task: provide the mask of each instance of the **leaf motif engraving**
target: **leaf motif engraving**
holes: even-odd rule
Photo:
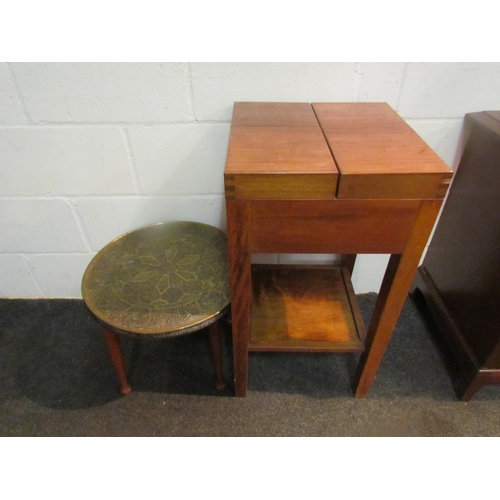
[[[147,271],[145,272],[141,272],[136,275],[131,281],[134,282],[144,282],[152,278],[158,274],[158,271]]]
[[[189,271],[177,270],[175,274],[185,281],[193,280],[197,280],[197,277],[195,273]]]
[[[162,294],[171,286],[170,277],[168,274],[164,274],[158,283],[156,287],[160,294]]]
[[[185,266],[197,263],[200,258],[200,255],[190,255],[178,262],[179,267],[180,266]]]
[[[178,249],[174,246],[171,247],[165,250],[166,261],[169,263],[173,261],[175,258],[178,252]]]
[[[140,259],[143,264],[148,265],[156,266],[157,267],[161,265],[161,261],[160,263],[155,257],[148,255],[144,256],[141,256]]]

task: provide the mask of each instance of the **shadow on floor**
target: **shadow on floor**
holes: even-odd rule
[[[115,373],[110,361],[99,324],[91,316],[82,301],[72,300],[0,300],[1,332],[0,372],[4,380],[9,381],[7,390],[20,393],[38,404],[48,407],[69,409],[86,408],[102,405],[121,398]],[[206,332],[202,332],[170,339],[140,340],[122,337],[122,345],[128,368],[130,381],[135,391],[145,390],[155,392],[207,395],[229,395],[233,393],[230,385],[225,391],[217,392],[214,386],[214,378]],[[233,375],[226,373],[226,378],[229,382]]]
[[[228,386],[221,394],[215,390],[213,370],[207,338],[204,332],[170,339],[138,341],[124,337],[123,345],[133,392],[124,398],[119,394],[118,383],[107,352],[100,326],[90,314],[81,300],[0,300],[0,435],[13,436],[152,436],[156,435],[175,436],[375,436],[500,435],[500,425],[497,417],[500,404],[500,386],[485,388],[469,404],[456,401],[446,364],[420,311],[413,301],[407,300],[368,397],[359,399],[353,397],[351,386],[358,355],[351,354],[267,353],[250,353],[249,389],[247,398],[233,398],[230,330],[226,325],[224,336],[224,370]],[[377,298],[375,294],[357,296],[367,324]]]

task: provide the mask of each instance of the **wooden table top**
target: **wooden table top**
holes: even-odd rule
[[[225,170],[226,184],[226,196],[239,198],[274,199],[389,199],[442,198],[445,194],[453,172],[439,157],[387,103],[269,103],[237,102],[234,106],[231,133]]]
[[[233,117],[226,169],[226,173],[251,174],[287,174],[308,172],[338,175],[338,171],[322,133],[311,105],[306,103],[244,103],[237,102],[234,106]]]
[[[228,308],[230,300],[228,265],[227,236],[217,228],[204,224],[192,222],[170,222],[147,226],[120,236],[98,252],[87,268],[82,281],[82,293],[85,303],[98,319],[121,333],[155,336],[173,336],[192,332],[207,326],[225,313]]]

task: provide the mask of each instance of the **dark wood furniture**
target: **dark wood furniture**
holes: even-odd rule
[[[130,393],[131,387],[127,379],[120,343],[119,334],[152,339],[171,337],[191,333],[204,328],[208,328],[217,389],[222,390],[225,386],[222,374],[222,360],[219,321],[229,309],[229,287],[227,237],[225,233],[209,225],[192,222],[171,222],[151,225],[133,231],[119,237],[100,250],[87,267],[82,280],[82,293],[85,303],[97,319],[103,324],[106,343],[120,382],[122,395]]]
[[[461,400],[468,400],[484,385],[500,383],[500,140],[500,111],[466,114],[464,124],[464,151],[439,221],[422,265],[419,269],[412,291],[420,291],[443,337],[452,351],[460,367],[461,375],[454,383],[454,389]]]
[[[362,352],[353,386],[356,397],[365,396],[369,390],[404,302],[453,173],[412,129],[386,103],[251,103],[237,102],[234,107],[225,172],[225,189],[229,247],[235,390],[236,396],[246,396],[247,388],[249,351]],[[349,277],[358,253],[386,253],[391,255],[372,319],[366,334]],[[343,265],[339,268],[256,266],[251,263],[251,253],[325,253],[344,254]]]

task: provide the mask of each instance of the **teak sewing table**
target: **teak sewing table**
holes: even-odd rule
[[[230,269],[234,375],[236,396],[246,396],[248,381],[248,357],[250,351],[361,352],[353,385],[355,397],[367,395],[405,300],[452,176],[452,171],[387,103],[275,103],[237,102],[234,106],[225,173],[225,188]],[[391,254],[370,324],[366,333],[350,279],[357,254]],[[252,264],[252,253],[343,254],[342,266],[269,266]]]

